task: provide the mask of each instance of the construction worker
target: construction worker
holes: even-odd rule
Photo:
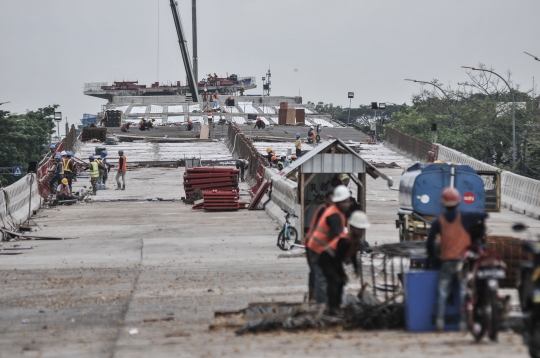
[[[270,167],[273,168],[273,167],[277,167],[278,163],[278,159],[276,155],[272,156],[270,163]]]
[[[302,154],[302,142],[300,139],[301,136],[300,133],[296,133],[296,142],[295,140],[296,155],[299,159],[300,158]]]
[[[312,231],[315,227],[320,218],[326,209],[332,204],[333,191],[328,191],[325,196],[324,203],[318,207],[312,218],[308,231],[304,239],[303,245],[307,246],[307,242],[312,234]],[[308,301],[312,302],[315,301],[315,270],[312,264],[312,260],[310,256],[311,250],[307,249],[306,252],[306,256],[309,268],[310,269],[308,283]]]
[[[265,128],[265,124],[261,119],[260,117],[257,117],[254,128],[260,129],[264,129]]]
[[[140,122],[139,121],[138,127],[140,130],[141,131],[150,130],[147,127],[147,122],[145,118],[143,117]]]
[[[236,161],[236,169],[240,169],[240,179],[243,183],[245,181],[244,176],[245,171],[248,167],[249,163],[248,160],[241,157],[239,157]]]
[[[205,107],[207,106],[208,98],[208,94],[206,90],[205,89],[202,95],[203,105]]]
[[[96,195],[97,191],[97,185],[99,177],[99,168],[98,164],[95,160],[95,157],[92,155],[89,156],[90,171],[89,173],[92,190],[93,195]]]
[[[347,186],[349,185],[350,181],[350,176],[347,174],[344,173],[340,175],[340,179],[342,183],[342,185]]]
[[[192,131],[193,127],[193,123],[192,120],[188,120],[187,125],[187,126],[186,130],[188,131]]]
[[[123,132],[129,132],[129,130],[130,126],[134,123],[130,121],[128,122],[123,123],[120,127],[120,131]]]
[[[436,321],[437,331],[443,331],[445,322],[444,318],[446,303],[453,282],[459,282],[461,303],[463,303],[465,298],[466,281],[459,277],[462,255],[464,251],[471,243],[470,227],[479,221],[483,223],[488,216],[486,212],[466,212],[458,211],[457,208],[461,201],[461,197],[457,189],[449,187],[444,189],[441,198],[442,205],[447,209],[443,215],[439,215],[432,223],[426,244],[429,258],[435,268],[440,261],[440,270]],[[435,239],[440,234],[440,259],[437,254],[435,247]],[[466,328],[465,311],[462,311],[460,327],[463,331]]]
[[[154,128],[154,126],[155,118],[153,118],[147,122],[147,130],[152,129],[150,128]]]
[[[343,267],[344,260],[350,260],[353,264],[355,273],[358,274],[358,265],[356,255],[364,236],[364,230],[370,227],[367,215],[362,211],[357,210],[353,212],[348,222],[350,227],[349,232],[334,239],[328,244],[329,248],[321,253],[319,258],[318,263],[322,270],[327,282],[327,295],[329,315],[336,315],[339,311],[343,292],[343,288],[347,281],[347,276]]]
[[[50,154],[51,152],[53,156],[56,151],[56,146],[53,144],[51,144],[49,148],[50,150]]]
[[[339,186],[334,189],[332,200],[332,204],[322,214],[314,228],[310,228],[311,234],[306,243],[306,249],[311,251],[309,255],[314,271],[315,281],[315,295],[317,303],[328,303],[327,286],[325,277],[318,261],[322,252],[330,249],[329,244],[336,238],[340,237],[345,234],[346,220],[344,213],[346,213],[350,205],[350,190],[344,186]]]
[[[307,137],[308,143],[313,143],[315,141],[316,137],[313,126],[310,126]]]
[[[275,153],[271,147],[268,147],[266,150],[267,156],[266,156],[268,161],[270,165],[271,168],[272,166],[272,159],[275,155]]]
[[[118,171],[116,175],[117,188],[114,190],[125,190],[125,176],[127,169],[127,161],[123,150],[119,150],[118,152],[119,158],[118,167]],[[120,182],[119,178],[122,178],[122,187]]]
[[[291,155],[291,162],[293,162],[297,160],[298,159],[296,155],[292,154],[294,155]]]
[[[99,168],[99,178],[98,183],[102,184],[106,184],[106,180],[108,179],[108,174],[110,171],[111,167],[106,158],[108,154],[106,150],[103,150],[100,155],[100,156],[101,157],[96,160],[98,164]]]
[[[55,156],[54,160],[54,164],[52,166],[49,170],[49,172],[53,173],[53,177],[50,181],[50,187],[51,193],[55,193],[56,191],[56,186],[64,177],[64,172],[62,163],[61,154],[58,152]]]
[[[216,90],[215,93],[212,94],[213,108],[218,108],[218,90]]]
[[[73,196],[70,193],[70,189],[68,183],[68,179],[64,178],[62,178],[61,183],[57,186],[56,193],[56,197],[57,201],[73,200],[77,198]]]
[[[69,189],[69,193],[71,194],[72,185],[72,181],[74,176],[74,163],[68,155],[72,153],[63,151],[61,154],[64,173],[64,178],[67,180]]]

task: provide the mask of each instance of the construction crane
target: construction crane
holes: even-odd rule
[[[178,8],[176,0],[170,0],[170,4],[177,33],[178,39],[179,44],[182,56],[187,77],[188,86],[189,86],[193,102],[199,102],[198,87],[194,74],[188,50],[186,38],[183,29]]]

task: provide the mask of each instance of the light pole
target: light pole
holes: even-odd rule
[[[529,53],[525,52],[524,53],[532,57],[537,61],[540,61],[540,59],[537,57]]]
[[[497,76],[506,84],[509,89],[512,96],[512,143],[512,166],[515,166],[516,158],[516,143],[515,120],[515,99],[514,92],[512,88],[509,84],[503,77],[496,73],[490,70],[483,69],[471,67],[469,66],[460,66],[463,68],[470,69],[474,71],[479,71],[488,72],[493,74]]]
[[[351,102],[353,97],[354,99],[354,92],[348,92],[348,97],[350,101],[349,105],[348,118],[347,123],[347,127],[349,127],[350,116],[351,106]]]
[[[60,140],[59,127],[59,123],[61,122],[62,118],[62,113],[60,112],[54,112],[54,121],[56,121],[57,125],[57,134],[58,140]]]
[[[418,83],[428,84],[433,86],[437,88],[445,95],[448,100],[449,98],[447,94],[441,87],[436,84],[431,82],[423,81],[412,79],[405,79],[405,81],[410,81]]]

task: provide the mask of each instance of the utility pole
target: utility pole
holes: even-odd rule
[[[348,97],[350,101],[349,105],[348,118],[347,123],[347,127],[349,127],[350,118],[351,104],[352,98],[354,98],[354,92],[348,92]]]
[[[198,87],[198,64],[197,41],[197,27],[196,4],[196,0],[192,0],[192,25],[193,47],[193,73],[195,81]]]

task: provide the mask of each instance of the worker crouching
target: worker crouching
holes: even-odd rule
[[[57,201],[61,201],[74,200],[78,199],[74,196],[70,195],[70,190],[67,178],[63,178],[60,183],[57,187],[56,193],[56,197]]]
[[[362,211],[359,210],[352,213],[349,222],[350,229],[349,233],[343,235],[331,241],[327,249],[320,254],[318,261],[327,282],[327,295],[329,315],[337,315],[340,308],[344,285],[347,283],[347,276],[344,270],[343,263],[348,260],[352,262],[356,275],[358,275],[358,265],[356,255],[364,236],[364,230],[370,227],[367,215]]]

